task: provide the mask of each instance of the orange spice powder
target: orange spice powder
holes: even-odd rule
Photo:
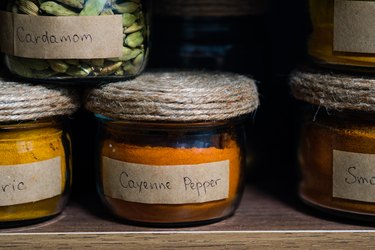
[[[333,150],[338,150],[348,152],[368,154],[375,154],[375,127],[367,124],[360,125],[360,121],[355,120],[345,123],[336,121],[337,122],[310,122],[304,126],[302,133],[302,141],[300,149],[300,163],[302,170],[302,182],[300,188],[301,196],[310,203],[314,204],[321,207],[350,212],[365,214],[375,214],[375,205],[372,203],[333,197]]]
[[[223,148],[210,147],[208,148],[183,148],[163,147],[139,146],[116,142],[110,138],[104,141],[102,148],[101,156],[125,162],[156,166],[177,165],[184,165],[208,163],[229,160],[230,164],[229,191],[229,195],[227,199],[203,203],[175,205],[176,204],[145,204],[125,201],[105,196],[105,200],[110,206],[115,214],[122,218],[141,222],[162,223],[177,223],[207,221],[217,219],[231,214],[238,203],[241,196],[243,178],[242,167],[243,160],[241,154],[238,144],[232,139],[227,139]]]

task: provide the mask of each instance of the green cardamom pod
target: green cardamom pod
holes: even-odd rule
[[[122,15],[122,20],[123,26],[128,27],[132,25],[133,25],[133,24],[137,19],[137,17],[135,15],[127,13],[126,13]]]
[[[112,64],[101,69],[100,70],[98,74],[100,76],[113,74],[114,73],[122,66],[123,62],[117,62],[113,64]]]
[[[98,67],[103,67],[104,63],[104,59],[90,59],[86,60],[80,60],[83,62],[91,66]]]
[[[132,13],[138,10],[139,6],[140,7],[138,3],[132,2],[126,2],[118,4],[113,4],[113,6],[112,8],[119,13]]]
[[[79,60],[75,59],[66,59],[64,60],[67,64],[72,65],[79,66],[80,65]]]
[[[66,71],[66,75],[67,74],[71,76],[78,77],[85,77],[89,75],[92,71],[92,68],[84,65],[84,66],[75,67],[71,67]]]
[[[133,33],[129,35],[125,38],[125,45],[130,46],[128,47],[134,48],[139,46],[143,43],[144,39],[143,34],[139,31],[134,33]]]
[[[52,70],[59,73],[65,73],[69,68],[69,64],[66,63],[62,60],[48,60],[48,64],[49,63]]]
[[[86,2],[83,9],[80,13],[79,15],[82,16],[98,16],[102,11],[106,3],[106,0],[86,0]]]
[[[122,66],[124,67],[122,67],[124,71],[128,74],[133,74],[137,73],[137,71],[133,64],[129,62],[127,62]]]
[[[51,1],[46,1],[48,2],[44,2],[40,5],[40,9],[41,9],[45,12],[51,15],[60,16],[75,16],[79,15],[75,12],[55,2]]]
[[[116,76],[123,76],[125,73],[123,69],[121,68],[119,68],[119,70],[118,68],[114,74]]]
[[[69,6],[76,8],[81,9],[83,8],[84,0],[54,0],[56,1],[66,5]]]
[[[144,52],[140,53],[133,61],[133,64],[136,66],[141,66],[144,60]]]
[[[139,23],[134,23],[134,24],[127,28],[125,27],[123,32],[124,34],[128,34],[136,32],[141,30],[141,28],[142,30],[144,26],[142,25],[137,24]]]
[[[122,54],[122,56],[118,59],[121,61],[127,61],[133,59],[139,55],[139,54],[143,52],[142,51],[141,49],[132,49],[125,47],[123,47]]]
[[[31,1],[27,0],[19,0],[16,2],[18,6],[18,10],[22,13],[29,15],[34,15],[34,16],[38,15],[39,9],[39,8],[36,4]]]

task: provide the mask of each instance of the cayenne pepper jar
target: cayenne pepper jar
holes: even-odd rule
[[[369,76],[352,75],[337,73],[331,73],[309,70],[295,72],[291,78],[293,94],[298,99],[314,105],[305,107],[306,114],[302,127],[299,152],[299,157],[302,174],[302,180],[300,186],[300,196],[307,203],[335,214],[345,215],[350,217],[369,218],[375,215],[375,195],[373,186],[375,182],[375,104],[374,99],[375,79]]]
[[[61,213],[67,202],[70,190],[72,169],[71,162],[71,144],[67,120],[63,118],[70,115],[79,107],[78,96],[72,91],[55,87],[23,83],[12,82],[0,79],[0,194],[0,226],[22,225],[47,219]]]
[[[217,221],[232,215],[239,204],[244,186],[245,154],[243,121],[248,114],[255,110],[258,105],[258,94],[253,80],[246,77],[232,74],[193,72],[174,72],[172,73],[148,73],[128,82],[111,83],[89,92],[86,105],[89,110],[97,114],[100,123],[98,148],[99,152],[98,189],[103,201],[117,217],[130,221],[155,225],[190,225]]]

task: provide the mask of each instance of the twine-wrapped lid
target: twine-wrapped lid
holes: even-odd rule
[[[197,16],[201,17],[216,16],[237,16],[256,15],[261,14],[265,12],[269,9],[269,0],[159,0],[155,2],[155,11],[158,15],[165,16],[182,16],[186,17]]]
[[[78,109],[79,105],[79,99],[77,94],[72,90],[65,89],[55,86],[25,83],[20,83],[4,80],[6,79],[0,79],[0,122],[9,122],[33,120],[56,116],[69,115]]]
[[[295,71],[291,76],[291,86],[293,94],[297,99],[321,106],[326,107],[327,109],[375,112],[375,77],[353,75],[324,72],[311,69],[309,70],[303,70]]]
[[[253,80],[247,77],[239,75],[227,73],[183,72],[157,72],[153,73],[146,73],[133,80],[123,82],[111,83],[89,91],[86,102],[86,108],[94,113],[103,115],[110,118],[131,121],[193,122],[204,121],[214,121],[225,120],[245,115],[250,113],[256,109],[259,103],[257,89]]]

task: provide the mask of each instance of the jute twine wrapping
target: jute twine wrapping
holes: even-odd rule
[[[269,0],[158,0],[155,4],[156,14],[164,16],[232,16],[236,16],[253,15],[260,14],[266,12],[269,7]]]
[[[115,119],[134,121],[152,121],[185,122],[208,121],[225,120],[245,115],[250,113],[256,109],[259,103],[257,89],[253,80],[247,77],[233,74],[194,72],[176,72],[160,73],[146,73],[133,80],[125,82],[112,83],[90,91],[87,96],[86,107],[89,111]]]
[[[317,105],[336,110],[348,110],[372,112],[375,111],[375,78],[363,77],[340,74],[335,74],[312,71],[295,71],[291,77],[291,84],[293,95],[298,99]]]
[[[9,122],[31,120],[63,115],[70,115],[79,108],[79,101],[78,96],[69,90],[57,87],[13,82],[0,79],[0,122]]]

